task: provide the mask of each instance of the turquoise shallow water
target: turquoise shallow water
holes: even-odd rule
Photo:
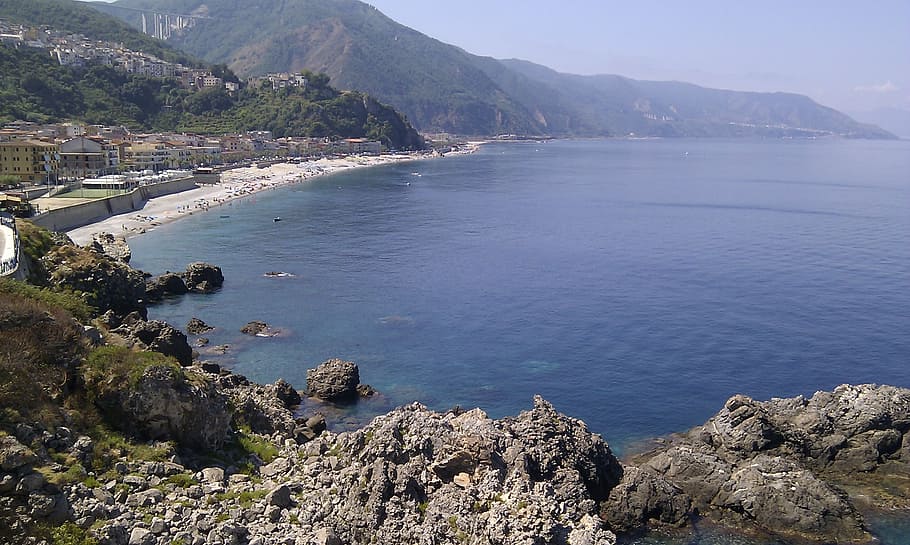
[[[479,406],[496,418],[530,408],[532,395],[540,393],[562,411],[580,418],[621,452],[640,439],[686,429],[707,419],[734,393],[763,398],[811,393],[847,382],[910,383],[910,142],[759,140],[651,140],[493,144],[474,155],[353,171],[262,194],[163,227],[131,241],[136,266],[153,273],[180,269],[197,258],[221,265],[227,280],[220,293],[169,301],[149,313],[182,326],[194,315],[219,328],[208,336],[213,344],[232,345],[220,362],[260,382],[283,377],[302,389],[307,369],[332,356],[357,361],[363,379],[384,394],[332,418],[337,429],[355,425],[378,412],[416,399],[436,409]],[[286,332],[274,339],[244,338],[238,328],[252,319],[264,320]],[[290,271],[294,278],[265,278],[267,271]],[[690,543],[722,543],[711,536]],[[907,544],[895,536],[886,543]]]

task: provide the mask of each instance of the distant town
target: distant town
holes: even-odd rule
[[[137,183],[136,178],[157,176],[164,171],[231,164],[258,158],[265,160],[278,157],[315,158],[336,155],[379,155],[382,150],[381,142],[356,138],[342,139],[297,137],[275,138],[270,131],[255,131],[217,136],[179,133],[136,133],[123,126],[90,125],[71,122],[44,124],[25,121],[14,121],[0,127],[0,190],[19,190],[34,186],[79,185],[112,188]],[[36,28],[13,24],[0,20],[0,42],[7,46],[43,49],[60,64],[78,67],[98,63],[131,73],[152,77],[173,78],[185,88],[192,90],[223,86],[229,93],[239,90],[236,82],[226,82],[209,71],[168,62],[148,54],[127,49],[121,44],[91,40],[80,34],[64,33],[48,28]],[[306,87],[307,79],[300,74],[275,73],[248,79],[247,85],[268,86],[276,90],[288,87]]]

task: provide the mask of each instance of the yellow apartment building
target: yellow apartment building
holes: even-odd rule
[[[60,158],[58,145],[36,140],[15,140],[6,142],[0,142],[0,176],[5,175],[15,176],[23,183],[43,183],[56,182]]]

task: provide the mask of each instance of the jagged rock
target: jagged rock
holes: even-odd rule
[[[240,332],[244,334],[254,336],[267,334],[270,328],[268,324],[261,321],[255,320],[248,323],[241,328]]]
[[[147,368],[134,384],[113,384],[90,382],[87,386],[97,398],[96,404],[112,419],[114,424],[126,432],[146,438],[160,440],[173,440],[183,446],[207,449],[219,448],[229,432],[232,413],[226,396],[216,388],[211,380],[202,375],[196,375],[190,381],[174,367],[162,365],[152,365]],[[102,377],[94,380],[106,380]]]
[[[321,528],[314,533],[313,545],[343,545],[343,543],[337,536],[331,528]]]
[[[290,488],[286,485],[281,485],[268,493],[266,500],[269,505],[273,505],[282,508],[288,508],[293,505]]]
[[[850,482],[860,472],[877,472],[877,478],[888,482],[889,506],[899,499],[906,504],[910,499],[910,489],[896,485],[905,479],[887,479],[890,471],[903,476],[910,473],[910,467],[901,452],[910,424],[910,390],[875,385],[842,386],[831,392],[818,392],[810,398],[800,397],[759,402],[742,395],[731,397],[721,410],[705,424],[670,440],[667,445],[641,457],[642,468],[657,473],[691,497],[694,506],[704,513],[713,513],[722,520],[738,520],[770,531],[803,539],[861,541],[869,538],[860,516],[843,493],[824,481],[829,475],[839,482]],[[863,486],[874,486],[873,480]]]
[[[169,272],[150,279],[146,283],[146,299],[150,302],[157,302],[169,296],[174,296],[186,294],[189,291],[182,277],[178,274]]]
[[[92,236],[92,241],[86,246],[90,249],[95,252],[115,260],[121,261],[125,263],[129,263],[131,256],[131,251],[124,237],[120,236],[116,236],[110,233],[98,233]]]
[[[234,411],[234,419],[250,427],[251,431],[264,435],[270,435],[276,432],[287,438],[295,438],[297,425],[292,413],[278,396],[275,385],[263,386],[251,383],[240,375],[232,374],[225,374],[217,378],[220,389],[230,398]]]
[[[326,421],[324,415],[320,414],[316,414],[306,419],[305,424],[306,426],[317,433],[327,430],[327,426]]]
[[[183,366],[191,365],[193,360],[192,349],[188,343],[186,335],[165,322],[157,320],[140,321],[132,325],[129,330],[129,337],[139,342],[145,348],[174,358]]]
[[[358,397],[357,389],[360,380],[358,367],[355,363],[338,359],[331,359],[321,364],[317,368],[307,370],[307,390],[310,395],[326,401],[348,401]]]
[[[186,329],[189,334],[196,335],[200,335],[209,331],[212,331],[214,328],[210,326],[200,319],[194,317],[189,320],[187,324]]]
[[[300,405],[302,400],[299,393],[293,386],[283,379],[279,378],[269,389],[273,390],[277,398],[284,404],[286,408],[290,409]]]
[[[145,301],[146,287],[145,278],[142,272],[132,268],[127,264],[86,249],[68,245],[53,247],[42,259],[42,266],[49,272],[48,283],[54,288],[62,291],[69,290],[84,293],[85,301],[102,313],[111,310],[122,316],[135,311],[146,317]]]
[[[38,461],[36,454],[30,449],[19,442],[16,438],[9,436],[0,436],[0,468],[2,471],[11,472],[21,467],[33,464]]]
[[[677,526],[682,526],[687,522],[691,511],[691,499],[678,488],[663,478],[636,467],[624,466],[622,479],[610,492],[608,498],[601,506],[601,516],[611,529],[617,532],[627,532],[644,527],[650,523],[655,522]]]
[[[220,267],[210,264],[202,262],[194,262],[189,265],[183,275],[184,280],[189,291],[200,292],[205,293],[213,291],[221,287],[224,281],[224,277]]]

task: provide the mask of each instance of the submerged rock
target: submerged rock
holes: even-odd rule
[[[200,319],[193,317],[188,322],[186,328],[187,332],[192,335],[200,335],[207,332],[212,331],[214,328],[210,326]]]

